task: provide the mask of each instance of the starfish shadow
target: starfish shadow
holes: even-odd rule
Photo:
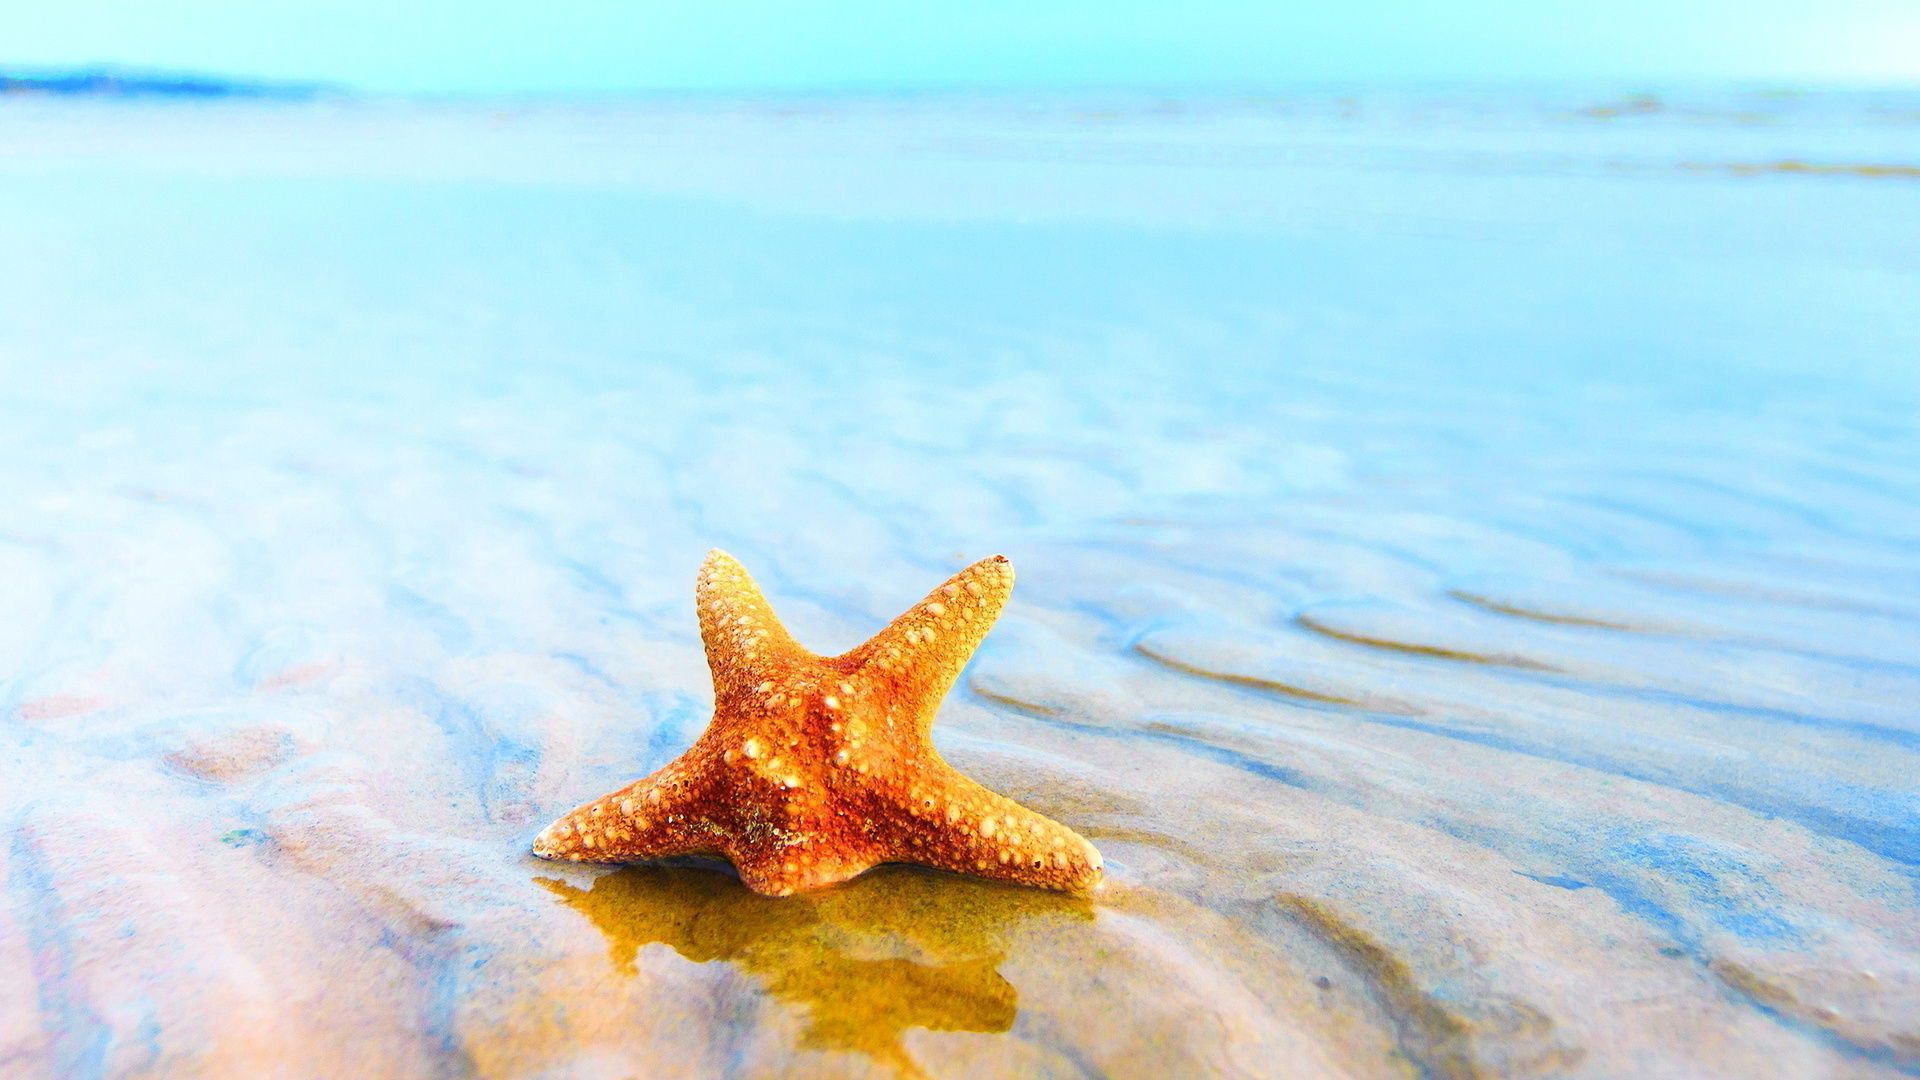
[[[533,880],[590,919],[608,940],[610,962],[622,973],[636,974],[639,949],[661,942],[691,961],[727,963],[754,977],[769,995],[807,1014],[800,1044],[811,1049],[856,1052],[919,1073],[902,1040],[908,1028],[989,1033],[1009,1032],[1018,1011],[1018,991],[999,972],[1017,931],[1038,924],[1091,920],[1094,909],[1082,898],[902,867],[883,867],[832,890],[784,898],[756,895],[723,870],[681,865],[627,867],[597,878],[586,890],[548,877]]]

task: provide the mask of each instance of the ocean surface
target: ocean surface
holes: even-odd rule
[[[0,102],[0,1076],[177,1076],[1884,1076],[1920,1074],[1920,94],[1691,91],[1658,97],[1566,90],[1183,99],[966,97],[530,104]],[[1004,552],[1020,574],[1014,601],[941,712],[934,737],[954,765],[1093,839],[1109,868],[1103,892],[1073,899],[898,867],[795,900],[752,896],[719,864],[600,870],[535,861],[527,845],[551,818],[670,761],[704,728],[712,701],[691,595],[710,546],[739,556],[801,641],[825,653],[854,646],[966,561]]]

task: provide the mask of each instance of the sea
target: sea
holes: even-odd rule
[[[1538,86],[1224,93],[914,94],[522,100],[0,98],[0,1076],[1870,1077],[1920,1074],[1920,90]],[[529,842],[556,815],[672,761],[707,725],[713,698],[691,597],[710,547],[739,557],[798,639],[823,654],[853,648],[965,563],[1004,553],[1018,572],[1014,598],[939,713],[934,742],[956,768],[1085,834],[1105,856],[1105,887],[1072,897],[895,866],[794,899],[754,896],[718,861],[607,869],[537,861]]]

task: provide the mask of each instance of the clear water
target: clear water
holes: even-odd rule
[[[1647,104],[1566,91],[1494,96],[1324,96],[1202,101],[938,99],[477,108],[393,104],[173,107],[0,102],[0,823],[0,1074],[939,1075],[1868,1075],[1920,1069],[1920,138],[1920,97],[1698,93]],[[1014,603],[942,713],[936,739],[957,766],[1092,837],[1110,867],[1106,891],[1083,901],[892,868],[817,897],[764,901],[710,865],[606,873],[537,863],[525,846],[554,814],[665,763],[699,733],[711,702],[691,602],[693,569],[716,544],[751,567],[799,638],[825,652],[852,646],[964,561],[1004,551],[1021,575]]]

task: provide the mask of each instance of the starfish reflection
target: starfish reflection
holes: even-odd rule
[[[898,867],[883,867],[837,889],[793,898],[769,898],[746,890],[731,874],[703,867],[649,865],[623,869],[597,878],[587,890],[548,877],[534,880],[590,919],[607,939],[611,961],[618,970],[634,975],[640,948],[662,942],[693,962],[726,962],[756,977],[769,995],[808,1014],[800,1044],[812,1049],[858,1052],[918,1073],[902,1041],[908,1028],[993,1033],[1009,1031],[1017,1012],[1018,993],[998,971],[1017,931],[1093,917],[1091,904],[1083,898]]]

